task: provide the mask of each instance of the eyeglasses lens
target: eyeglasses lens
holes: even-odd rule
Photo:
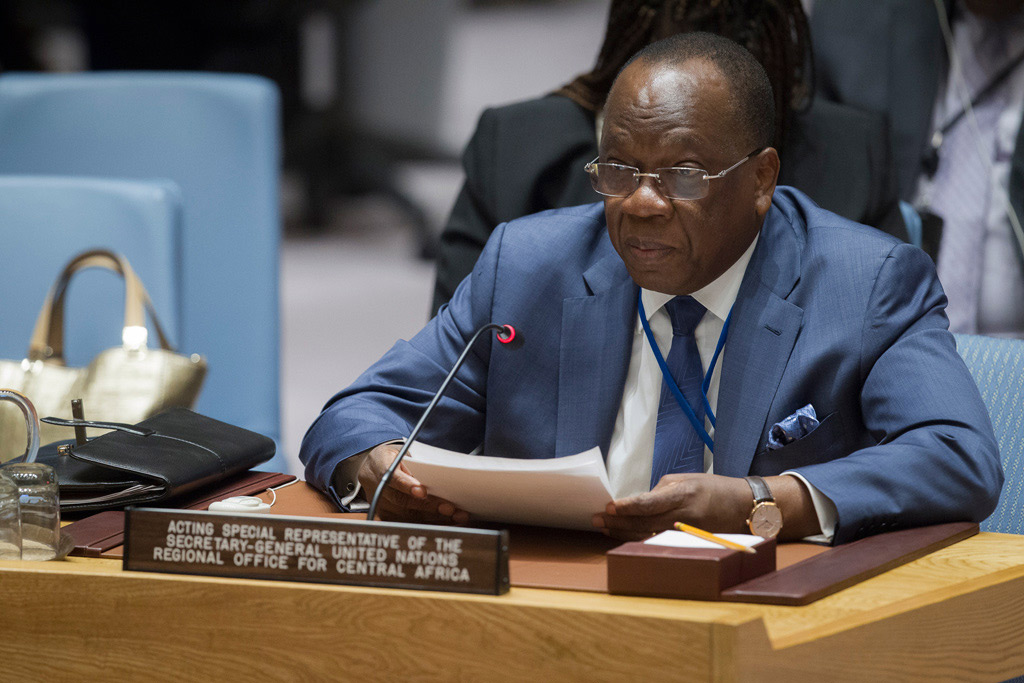
[[[669,168],[660,170],[660,178],[662,189],[667,197],[690,200],[703,198],[708,194],[709,182],[705,172],[697,169],[679,168]]]
[[[632,193],[638,186],[638,180],[635,175],[636,170],[630,167],[621,166],[614,164],[599,163],[592,166],[591,176],[593,188],[599,193],[608,196],[624,197]]]
[[[658,169],[658,188],[666,197],[680,199],[699,199],[706,196],[709,183],[705,172],[697,169],[679,168]],[[640,181],[635,168],[607,163],[596,163],[591,165],[590,172],[593,189],[604,196],[625,197],[631,194],[639,187]]]

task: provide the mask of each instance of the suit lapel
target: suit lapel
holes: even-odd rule
[[[785,300],[798,279],[803,240],[774,202],[735,302],[729,336],[725,344],[718,402],[714,472],[728,476],[746,476],[762,434],[766,426],[767,416],[801,327],[803,309]]]
[[[561,333],[556,456],[571,455],[598,445],[607,454],[630,360],[638,288],[629,277],[624,265],[608,243],[611,252],[584,273],[585,282],[592,295],[564,300]]]
[[[769,410],[790,357],[802,323],[803,309],[785,300],[798,280],[805,232],[793,226],[803,219],[782,213],[779,204],[793,212],[794,202],[789,198],[773,203],[738,294],[724,354],[718,404],[715,457],[715,473],[731,476],[746,476],[766,423]],[[590,296],[564,299],[561,331],[556,456],[570,455],[599,445],[606,454],[620,404],[631,355],[638,289],[610,244],[606,243],[606,254],[583,274]]]

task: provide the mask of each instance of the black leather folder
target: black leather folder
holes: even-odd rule
[[[183,408],[175,408],[133,425],[116,423],[44,418],[47,423],[70,427],[79,426],[110,431],[78,445],[73,441],[53,444],[41,450],[37,460],[55,467],[59,483],[61,510],[66,512],[115,509],[131,505],[157,503],[196,490],[245,471],[272,458],[276,449],[272,438],[207,417]]]

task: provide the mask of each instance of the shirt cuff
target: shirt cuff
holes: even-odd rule
[[[835,504],[819,490],[815,487],[802,475],[796,471],[788,470],[781,474],[796,477],[809,492],[819,522],[821,533],[801,539],[806,542],[831,544],[834,537],[837,515]]]
[[[352,456],[341,461],[336,467],[332,475],[328,490],[329,495],[341,510],[347,512],[360,512],[368,509],[369,503],[362,494],[362,490],[358,478],[358,472],[365,459],[365,454]],[[404,444],[405,439],[398,439],[384,442],[376,445],[395,445]]]

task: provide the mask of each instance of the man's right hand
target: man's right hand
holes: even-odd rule
[[[382,520],[440,524],[465,524],[469,519],[468,513],[459,509],[451,502],[428,494],[426,487],[411,475],[402,464],[395,471],[380,497],[377,508],[377,516]],[[394,444],[381,444],[367,451],[357,476],[367,499],[371,499],[386,471],[402,447]]]

